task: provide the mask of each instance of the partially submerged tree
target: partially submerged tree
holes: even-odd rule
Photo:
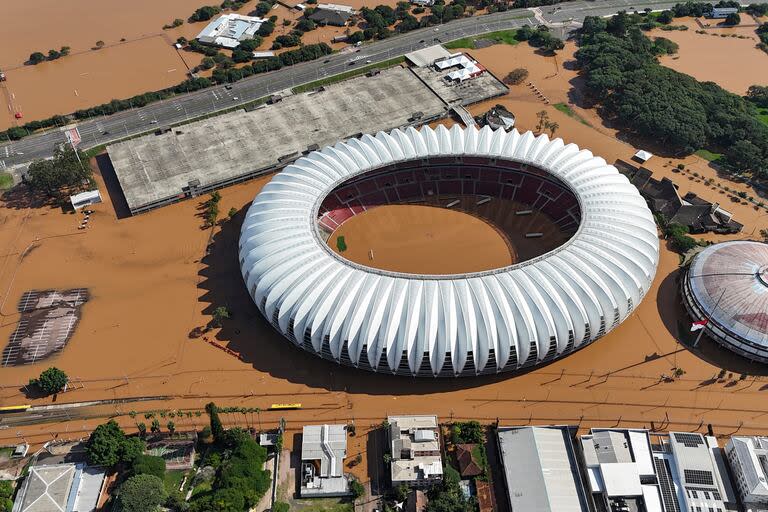
[[[50,367],[42,372],[37,379],[30,379],[29,384],[37,387],[47,395],[58,393],[64,390],[68,382],[68,377],[65,372],[55,367]]]
[[[29,186],[34,190],[42,192],[52,197],[56,197],[73,189],[79,189],[85,186],[93,187],[95,184],[87,157],[84,153],[67,145],[62,145],[55,150],[52,160],[38,160],[31,163],[27,174]]]

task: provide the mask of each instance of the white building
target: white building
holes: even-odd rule
[[[342,496],[349,494],[348,480],[343,471],[343,461],[346,456],[347,434],[345,425],[309,425],[303,427],[301,458],[302,463],[301,476],[300,497],[319,497]]]
[[[434,5],[434,0],[410,0],[410,3],[421,6],[430,6]]]
[[[29,473],[17,493],[12,512],[92,512],[96,510],[106,472],[101,468],[71,463],[31,466]]]
[[[589,512],[586,495],[576,459],[570,428],[566,426],[553,426],[551,427],[514,427],[498,429],[498,439],[509,505],[512,512]]]
[[[327,10],[347,13],[350,14],[355,14],[355,11],[353,7],[346,5],[337,4],[329,3],[320,3],[316,5],[317,9]]]
[[[590,434],[581,436],[580,443],[586,469],[589,489],[598,510],[623,510],[625,506],[630,510],[643,510],[647,512],[674,512],[664,508],[661,490],[658,481],[649,436],[647,430],[625,429],[592,429]]]
[[[445,71],[450,69],[455,68],[447,74],[445,78],[451,81],[458,82],[462,82],[471,78],[478,76],[484,72],[485,68],[481,66],[478,62],[461,53],[456,53],[445,59],[436,61],[434,64],[437,69],[441,71]]]
[[[388,416],[389,432],[391,478],[393,486],[404,484],[414,487],[427,487],[442,481],[443,475],[443,468],[440,448],[439,429],[437,416]]]
[[[725,448],[726,456],[731,468],[735,486],[747,512],[768,512],[768,437],[747,437],[737,436],[730,439]]]
[[[246,288],[263,316],[294,345],[331,361],[367,370],[411,376],[469,376],[521,370],[562,357],[610,332],[633,312],[652,285],[658,260],[658,235],[653,216],[636,188],[603,159],[572,144],[529,132],[438,126],[435,130],[427,126],[352,138],[304,155],[274,176],[255,198],[244,219],[239,242],[239,263]],[[573,235],[568,242],[531,260],[483,272],[439,276],[388,272],[354,263],[330,250],[323,237],[357,214],[383,204],[426,201],[436,192],[450,202],[470,186],[489,196],[527,205],[517,216],[544,214]],[[406,176],[407,183],[388,179],[391,175]]]
[[[739,511],[736,497],[731,484],[723,454],[715,437],[692,433],[671,432],[667,435],[655,435],[653,447],[661,484],[665,486],[665,481],[669,481],[670,492],[674,492],[681,512],[697,511],[711,512]]]
[[[203,43],[231,49],[237,47],[241,41],[248,39],[252,39],[256,34],[260,27],[266,20],[258,17],[245,16],[237,14],[232,13],[221,16],[210,22],[197,36],[197,40]]]

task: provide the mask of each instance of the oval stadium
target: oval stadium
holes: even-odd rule
[[[653,217],[637,190],[615,168],[585,149],[529,132],[439,126],[407,129],[350,139],[305,155],[276,175],[256,197],[246,214],[239,241],[239,260],[244,281],[253,300],[267,320],[293,344],[323,358],[365,370],[411,376],[438,377],[469,376],[512,372],[546,363],[580,349],[618,326],[637,307],[652,283],[658,261],[658,237]],[[507,241],[513,256],[511,265],[465,273],[408,273],[382,269],[348,259],[328,246],[334,232],[350,219],[381,206],[416,204],[457,210],[487,222]]]
[[[729,241],[708,246],[694,257],[682,282],[682,294],[686,309],[695,322],[706,322],[704,332],[720,345],[749,359],[768,363],[768,244],[752,241]]]

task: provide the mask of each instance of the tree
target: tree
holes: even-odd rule
[[[0,512],[12,512],[13,506],[13,502],[11,498],[14,492],[12,481],[6,480],[0,480]]]
[[[753,85],[749,87],[746,97],[749,101],[760,107],[768,108],[768,86]]]
[[[274,30],[275,26],[274,22],[269,21],[262,23],[258,30],[257,29],[257,34],[262,37],[268,37]]]
[[[209,414],[210,420],[210,426],[211,432],[214,436],[214,440],[218,442],[223,439],[224,431],[221,421],[218,414],[218,408],[212,401],[205,406],[205,411]]]
[[[541,132],[545,127],[548,122],[548,113],[544,110],[537,112],[537,117],[539,121],[537,125],[536,126],[536,131]]]
[[[584,18],[582,27],[579,32],[581,36],[590,36],[594,35],[598,33],[605,32],[607,27],[607,22],[604,18],[595,16],[588,16]]]
[[[229,220],[231,220],[235,217],[237,213],[237,209],[233,207],[228,211],[228,215],[227,216]]]
[[[96,48],[103,48],[105,45],[104,41],[100,40],[95,43]]]
[[[121,512],[152,512],[158,510],[159,506],[164,503],[168,496],[162,480],[156,476],[149,474],[141,474],[130,477],[119,488],[116,501],[118,508]]]
[[[274,512],[289,512],[290,508],[289,504],[285,502],[276,501],[272,507],[271,511]]]
[[[62,56],[66,56],[70,54],[71,48],[68,46],[62,46],[59,51],[61,55]]]
[[[656,21],[663,24],[669,24],[673,21],[674,17],[672,11],[668,10],[664,10],[657,16]]]
[[[758,171],[764,169],[768,169],[768,164],[764,161],[762,152],[759,147],[747,140],[739,140],[728,149],[726,153],[726,161],[729,166],[740,172],[750,170]]]
[[[551,131],[550,132],[551,136],[554,136],[555,132],[559,128],[559,124],[556,122],[551,122],[547,123],[546,128]]]
[[[88,160],[86,155],[80,151],[72,149],[71,146],[66,145],[56,149],[52,160],[38,160],[31,163],[28,170],[28,184],[34,190],[46,193],[50,196],[55,197],[70,189],[78,188],[85,184],[94,185],[91,168],[87,165]]]
[[[516,68],[511,71],[504,80],[506,84],[513,85],[517,85],[521,83],[528,78],[529,74],[528,70],[524,68]]]
[[[485,437],[482,425],[475,420],[464,422],[458,422],[454,423],[452,431],[452,439],[455,444],[467,443],[472,444],[478,444],[483,443]]]
[[[64,390],[68,382],[68,377],[65,372],[55,367],[50,367],[42,372],[37,379],[31,379],[29,383],[32,385],[36,386],[47,395],[55,394]]]
[[[131,467],[131,473],[134,475],[146,474],[155,476],[162,479],[166,470],[166,462],[162,457],[142,454],[133,460]]]
[[[86,456],[88,463],[92,465],[113,466],[120,462],[130,463],[144,451],[144,444],[142,440],[136,437],[128,438],[119,426],[113,419],[98,426],[91,434],[86,446]]]
[[[151,427],[150,428],[152,433],[159,433],[161,429],[160,428],[160,423],[158,419],[153,419],[151,423]]]
[[[356,479],[350,479],[349,485],[349,489],[352,494],[353,499],[357,499],[365,494],[365,489],[362,483],[361,483]]]
[[[204,6],[199,8],[190,16],[189,21],[193,22],[204,21],[210,20],[212,17],[220,12],[220,8],[213,6]]]
[[[663,37],[658,37],[654,39],[653,48],[653,52],[658,55],[671,55],[677,53],[679,49],[679,45],[673,41]]]
[[[230,318],[230,313],[229,309],[225,306],[219,306],[214,310],[213,315],[213,322],[214,326],[221,327],[223,320]]]
[[[145,423],[141,422],[137,424],[137,428],[140,436],[143,437],[147,434],[146,433],[147,427]]]
[[[46,60],[46,58],[44,54],[40,52],[35,52],[31,54],[29,58],[29,62],[34,65],[38,64]]]
[[[173,421],[169,421],[167,424],[167,428],[170,434],[173,435],[175,431],[175,424]]]
[[[306,32],[314,30],[316,28],[316,24],[311,19],[303,18],[296,23],[295,29],[302,32]]]
[[[724,24],[729,25],[738,25],[741,23],[741,19],[739,14],[737,13],[732,13],[728,14],[724,21]]]

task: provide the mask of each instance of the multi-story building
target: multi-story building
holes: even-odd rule
[[[613,511],[680,512],[678,510],[665,507],[653,457],[648,431],[639,429],[592,429],[589,434],[581,436],[579,440],[586,472],[586,479],[594,506],[597,511]]]
[[[393,486],[404,484],[413,487],[428,487],[442,481],[443,473],[438,420],[436,416],[388,416],[390,454],[391,478]]]
[[[722,512],[739,510],[735,493],[731,484],[722,450],[714,437],[695,433],[670,432],[666,435],[654,435],[652,445],[658,473],[662,486],[667,489],[667,494],[674,492],[679,509],[667,509],[676,512]]]
[[[747,512],[768,512],[768,437],[749,437],[737,436],[730,439],[725,448],[726,457],[732,472],[734,485]]]

